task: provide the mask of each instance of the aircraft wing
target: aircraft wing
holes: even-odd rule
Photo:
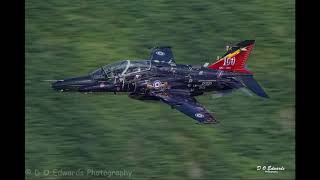
[[[200,123],[207,124],[217,123],[218,122],[205,108],[205,107],[198,103],[196,99],[193,97],[184,95],[170,94],[160,93],[162,94],[158,94],[154,95],[159,98],[164,102],[169,105],[173,108],[178,110],[179,111],[196,120]]]
[[[150,56],[150,60],[155,61],[170,63],[175,63],[174,57],[172,52],[171,47],[154,47],[152,51]]]

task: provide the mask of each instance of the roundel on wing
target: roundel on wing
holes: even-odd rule
[[[156,51],[156,54],[160,56],[164,56],[166,54],[164,52],[160,51]]]
[[[196,113],[195,116],[199,118],[203,118],[205,116],[201,113]]]

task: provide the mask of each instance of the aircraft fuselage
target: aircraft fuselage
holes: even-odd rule
[[[95,92],[126,92],[139,95],[148,95],[149,90],[162,91],[169,90],[172,92],[180,92],[191,93],[191,96],[195,96],[203,94],[204,92],[215,91],[226,91],[239,88],[244,86],[235,78],[238,76],[243,76],[242,74],[224,71],[214,70],[205,67],[180,64],[174,64],[157,62],[153,62],[148,70],[132,72],[128,74],[116,75],[111,78],[103,77],[96,78],[94,75],[90,75],[67,79],[53,83],[52,87],[57,90],[64,91]]]

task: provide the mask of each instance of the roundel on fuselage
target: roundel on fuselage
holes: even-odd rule
[[[153,83],[153,87],[158,88],[160,87],[162,83],[161,82],[160,80],[155,80]]]

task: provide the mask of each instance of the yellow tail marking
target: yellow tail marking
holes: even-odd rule
[[[240,53],[241,51],[239,48],[238,50],[234,52],[227,55],[226,54],[226,58],[230,58]]]

